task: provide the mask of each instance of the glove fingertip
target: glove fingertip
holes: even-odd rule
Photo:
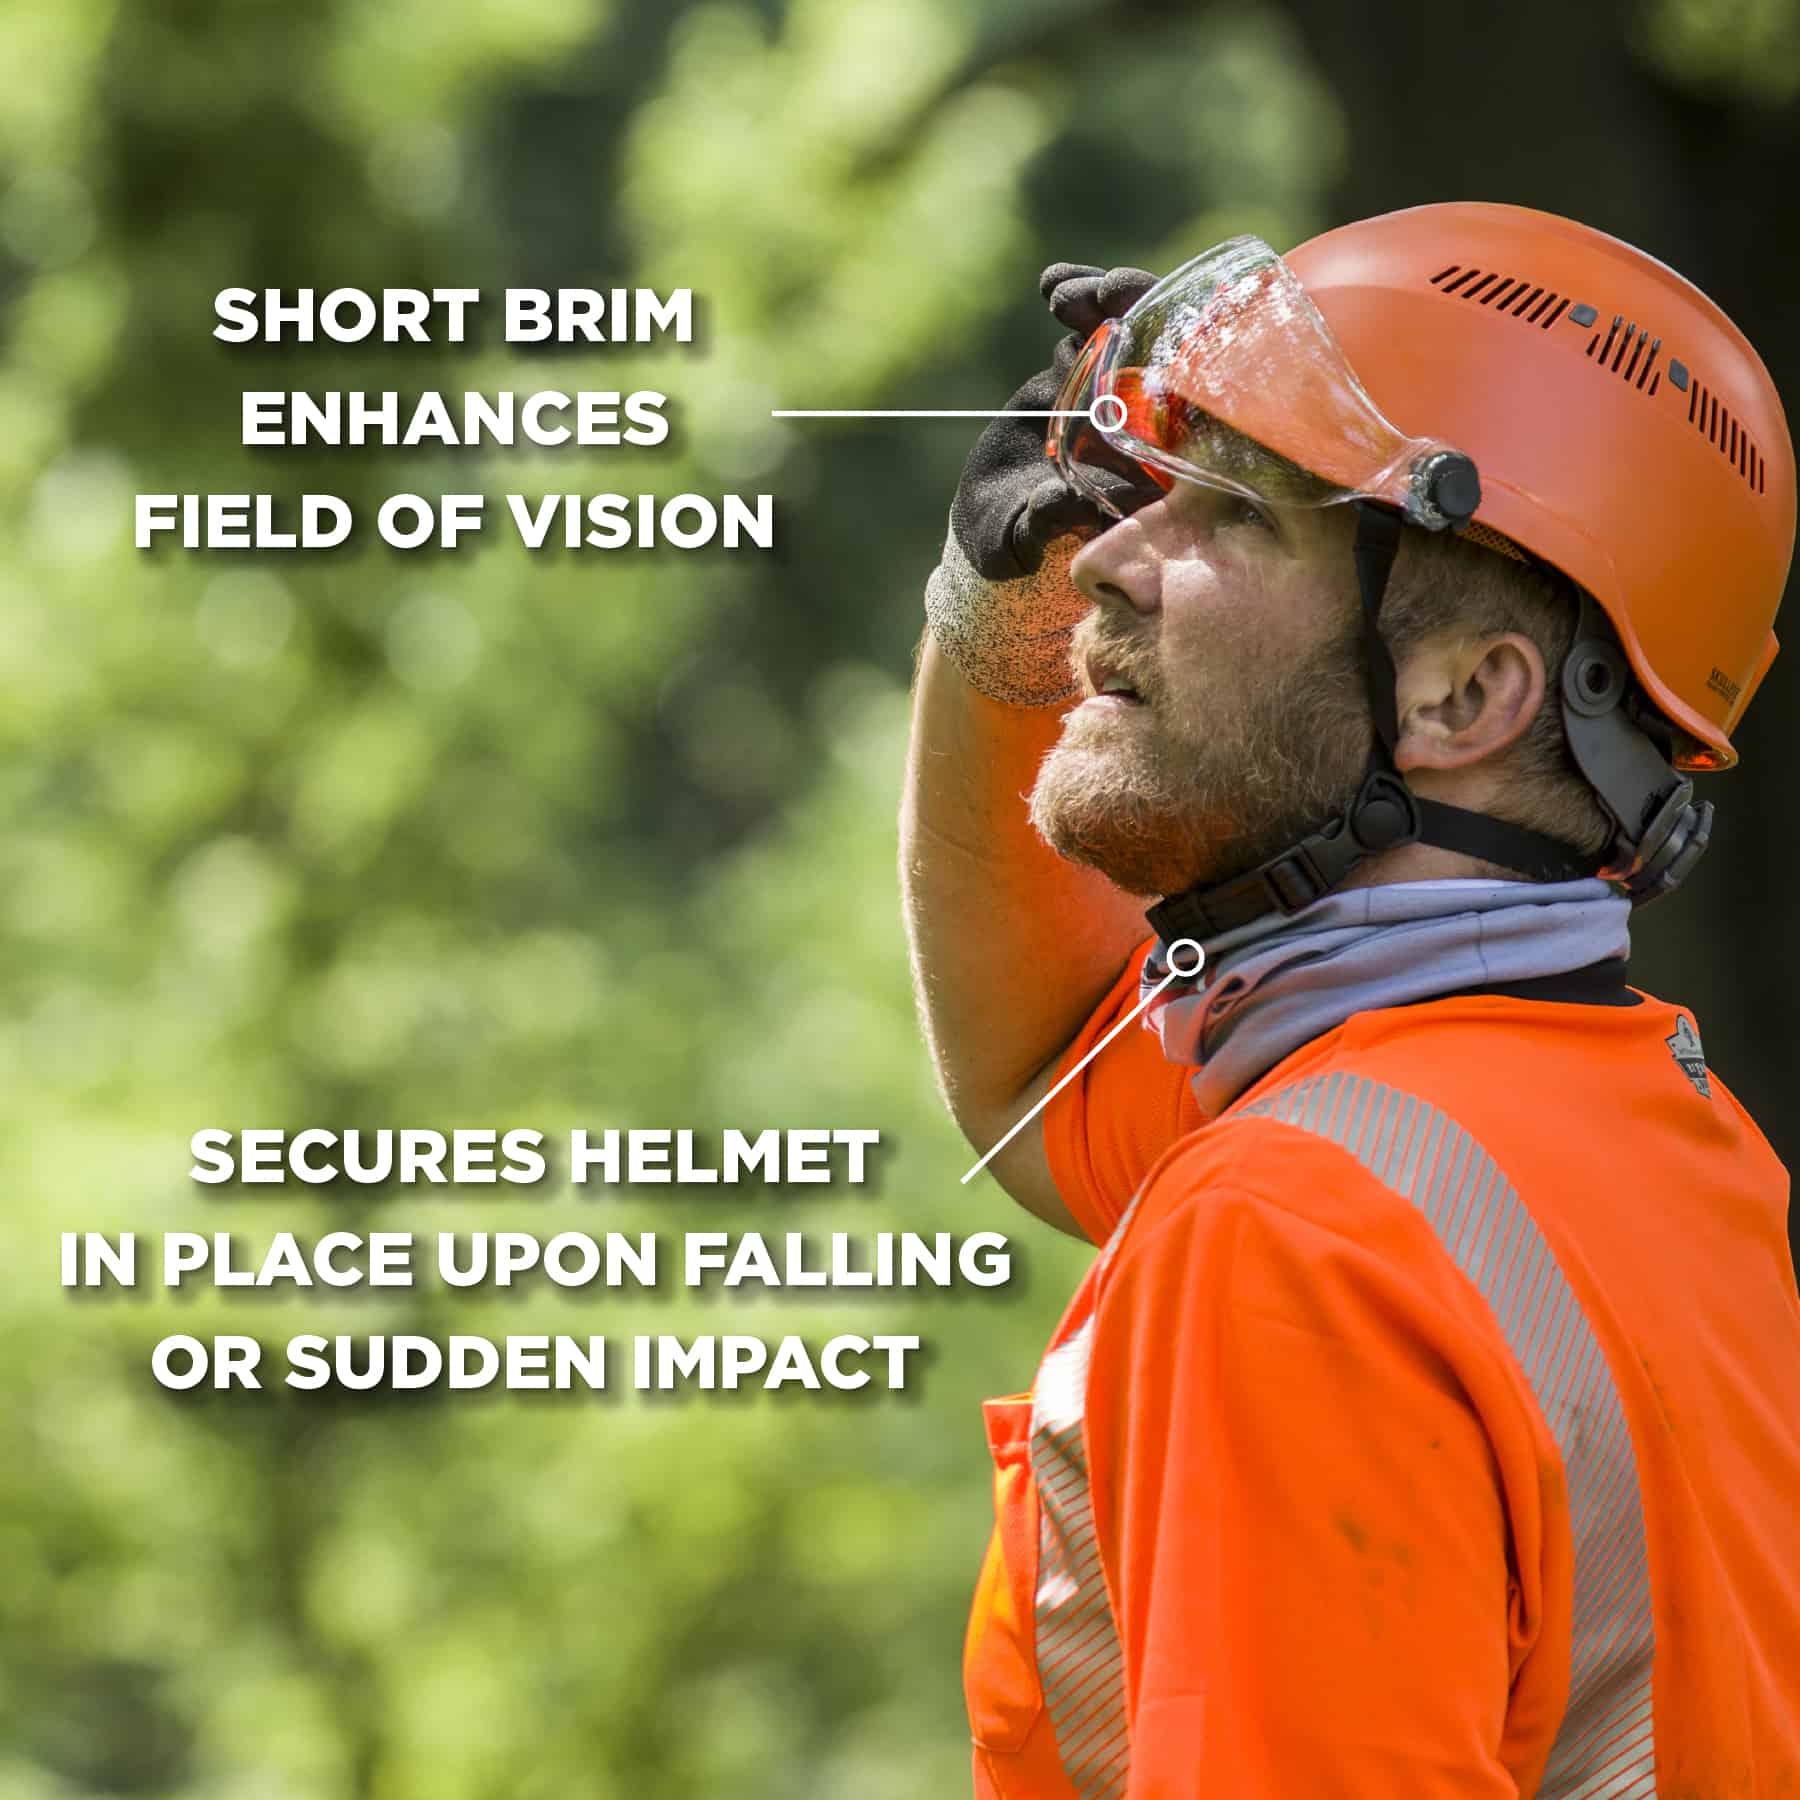
[[[1095,278],[1082,278],[1065,283],[1054,292],[1049,303],[1050,311],[1060,324],[1084,337],[1089,336],[1105,316],[1095,300],[1097,284]]]
[[[1055,262],[1045,267],[1039,277],[1040,296],[1048,303],[1055,289],[1071,279],[1101,277],[1105,272],[1097,266],[1066,262]]]
[[[1094,301],[1104,316],[1116,316],[1125,311],[1156,283],[1157,277],[1146,271],[1134,267],[1124,266],[1108,270],[1095,285]]]

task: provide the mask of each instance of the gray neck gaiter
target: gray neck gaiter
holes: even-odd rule
[[[1468,879],[1388,884],[1334,893],[1296,914],[1257,922],[1208,942],[1206,965],[1199,983],[1173,981],[1144,1014],[1170,1061],[1194,1066],[1192,1085],[1205,1115],[1214,1117],[1285,1056],[1361,1011],[1407,1004],[1468,987],[1554,976],[1629,954],[1629,903],[1602,880],[1592,878],[1554,884]],[[1144,963],[1142,992],[1147,994],[1167,973],[1160,943]]]

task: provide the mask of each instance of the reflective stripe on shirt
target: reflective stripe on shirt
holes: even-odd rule
[[[1063,1768],[1081,1800],[1121,1800],[1130,1770],[1121,1645],[1105,1583],[1094,1522],[1085,1441],[1086,1387],[1095,1324],[1091,1315],[1075,1334],[1044,1357],[1033,1390],[1031,1460],[1039,1504],[1039,1568],[1035,1602],[1035,1642],[1039,1679]],[[1138,1205],[1134,1196],[1096,1260],[1096,1275],[1114,1258]]]
[[[1081,1800],[1117,1800],[1125,1793],[1129,1755],[1120,1643],[1105,1584],[1095,1529],[1084,1438],[1085,1396],[1094,1325],[1091,1316],[1075,1335],[1045,1356],[1034,1388],[1031,1457],[1039,1504],[1039,1567],[1035,1606],[1037,1672],[1063,1767]]]
[[[1623,1408],[1607,1362],[1576,1297],[1528,1210],[1497,1164],[1468,1132],[1429,1103],[1366,1077],[1336,1073],[1294,1084],[1243,1108],[1242,1114],[1271,1117],[1339,1145],[1425,1217],[1451,1260],[1483,1296],[1526,1377],[1563,1458],[1574,1549],[1574,1592],[1568,1705],[1539,1790],[1543,1800],[1645,1800],[1656,1792],[1652,1678],[1654,1639],[1643,1513],[1637,1468]]]

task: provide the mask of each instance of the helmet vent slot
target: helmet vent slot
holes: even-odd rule
[[[1585,353],[1597,365],[1650,398],[1659,393],[1666,365],[1673,388],[1689,391],[1688,421],[1728,460],[1755,493],[1766,493],[1766,461],[1746,431],[1705,387],[1677,359],[1661,364],[1662,340],[1617,313],[1605,329],[1594,329]],[[1570,311],[1571,300],[1524,278],[1451,263],[1429,277],[1430,285],[1446,296],[1473,302],[1547,331]],[[1595,323],[1595,307],[1584,304],[1575,308],[1572,321],[1583,328]]]
[[[1653,395],[1660,385],[1661,374],[1656,365],[1661,348],[1661,340],[1639,330],[1635,322],[1626,323],[1622,315],[1616,315],[1605,334],[1595,331],[1585,354],[1641,390]]]
[[[1558,320],[1570,304],[1568,300],[1530,280],[1453,264],[1438,271],[1429,279],[1443,294],[1480,303],[1546,330]]]
[[[1688,419],[1732,464],[1750,487],[1759,494],[1766,492],[1766,461],[1748,433],[1699,379],[1695,377],[1690,388]]]

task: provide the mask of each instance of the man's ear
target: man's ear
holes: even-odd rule
[[[1423,769],[1455,770],[1500,756],[1526,732],[1545,700],[1548,678],[1542,652],[1529,635],[1513,632],[1486,637],[1433,637],[1416,646],[1398,667],[1396,688],[1400,733],[1394,761],[1401,772]]]

